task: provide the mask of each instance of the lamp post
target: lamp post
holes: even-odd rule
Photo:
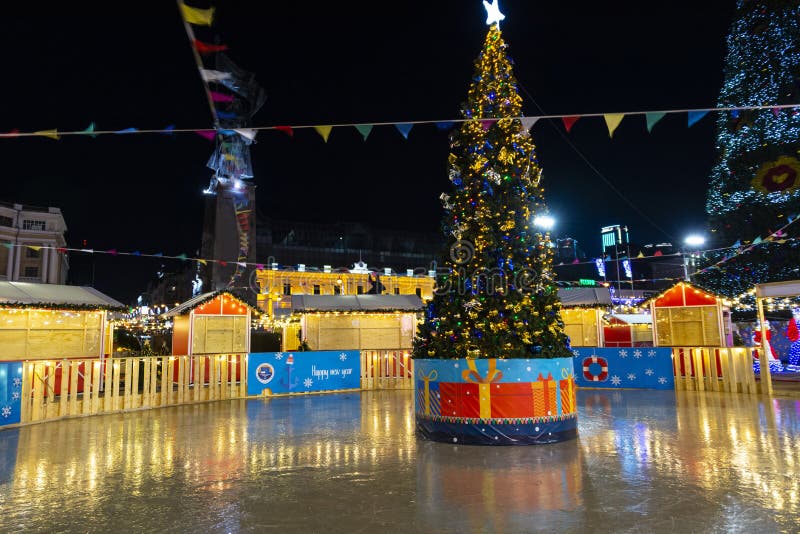
[[[684,240],[684,244],[686,249],[697,249],[705,244],[705,237],[701,235],[695,234],[687,236]],[[688,269],[688,259],[685,252],[682,252],[683,260],[684,277],[686,281],[690,281],[690,277]],[[692,258],[695,253],[691,253]]]

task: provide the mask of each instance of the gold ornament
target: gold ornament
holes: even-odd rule
[[[760,167],[751,183],[752,187],[756,190],[765,194],[774,193],[790,193],[796,190],[800,185],[800,161],[793,157],[787,156],[780,156],[777,160],[765,163]]]

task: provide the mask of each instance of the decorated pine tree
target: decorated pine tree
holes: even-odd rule
[[[706,207],[713,242],[720,247],[741,246],[744,253],[735,256],[736,247],[709,254],[711,264],[725,259],[719,266],[696,275],[698,282],[728,296],[740,295],[755,283],[800,278],[800,243],[790,238],[798,233],[792,225],[785,234],[776,232],[800,211],[800,107],[773,107],[800,103],[800,6],[796,0],[738,0],[736,16],[727,39],[727,54],[724,71],[724,81],[718,101],[719,107],[767,106],[767,109],[720,112],[717,121],[717,139],[718,161],[713,169]]]
[[[451,191],[441,195],[445,212],[442,225],[448,244],[437,275],[437,290],[427,309],[414,346],[414,358],[554,358],[572,356],[560,316],[560,306],[554,281],[549,233],[534,223],[547,215],[541,171],[529,129],[531,124],[522,124],[522,101],[499,24],[503,17],[494,3],[483,2],[489,14],[489,29],[482,49],[476,61],[473,79],[461,111],[463,121],[451,135],[449,156]]]

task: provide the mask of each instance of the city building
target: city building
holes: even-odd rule
[[[65,236],[67,227],[60,209],[55,207],[36,207],[19,204],[0,203],[0,260],[0,280],[58,284],[64,284],[67,278],[68,264]]]

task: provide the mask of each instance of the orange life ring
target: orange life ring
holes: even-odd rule
[[[607,380],[608,376],[608,361],[604,358],[592,355],[594,356],[585,358],[583,361],[583,375],[586,380],[594,382],[601,382]],[[590,364],[598,364],[601,369],[599,374],[593,374],[590,370]]]

